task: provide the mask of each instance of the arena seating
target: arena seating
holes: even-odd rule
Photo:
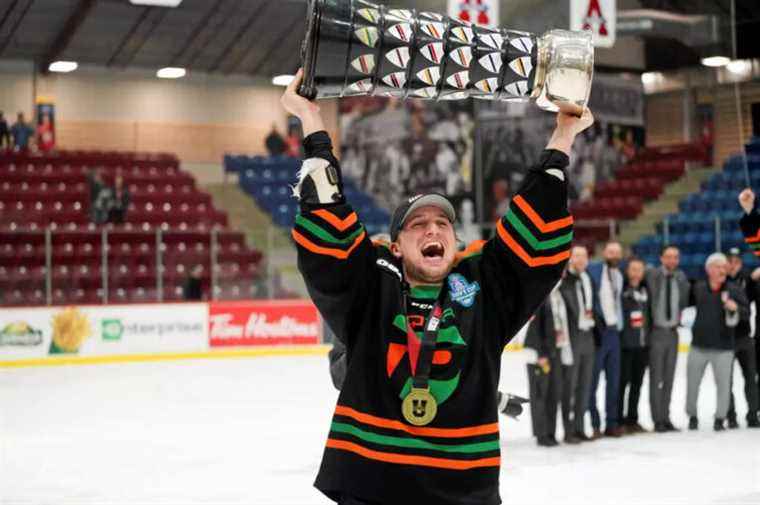
[[[294,158],[281,156],[275,157],[263,157],[231,156],[227,155],[224,160],[225,171],[239,173],[239,185],[247,193],[252,196],[258,205],[271,215],[274,223],[282,227],[291,227],[298,210],[298,205],[292,194],[291,187],[297,179],[297,173],[301,165],[301,160]],[[356,185],[350,178],[344,177],[344,187],[345,195],[356,211],[370,235],[377,233],[386,232],[390,218],[388,212],[376,205],[371,197],[358,189]]]
[[[635,158],[630,161],[616,172],[614,179],[597,183],[592,198],[574,203],[571,209],[576,221],[575,240],[593,250],[596,243],[610,239],[610,226],[608,222],[599,222],[613,220],[619,221],[633,220],[641,213],[646,202],[657,199],[662,194],[665,185],[678,179],[684,174],[687,163],[707,164],[709,160],[709,151],[702,144],[681,144],[669,146],[654,146],[640,149]]]
[[[725,252],[731,247],[740,247],[744,252],[743,256],[745,264],[752,266],[757,265],[757,259],[745,246],[738,222],[741,216],[741,210],[737,201],[738,194],[746,185],[743,161],[739,154],[730,158],[724,165],[723,171],[714,175],[702,184],[701,192],[690,194],[679,203],[679,213],[669,215],[667,220],[668,242],[677,245],[681,250],[681,266],[693,278],[704,276],[704,261],[709,254],[719,249]],[[658,234],[645,236],[634,247],[634,251],[656,265],[664,239],[665,223],[658,223]],[[760,153],[748,155],[749,172],[752,186],[756,188],[760,185]],[[720,233],[720,244],[716,244],[716,235],[719,227]]]
[[[218,296],[223,299],[250,298],[261,259],[261,252],[247,248],[242,234],[227,230],[227,215],[215,208],[208,194],[197,189],[193,177],[179,169],[177,158],[170,155],[144,155],[132,153],[85,151],[64,151],[54,155],[30,156],[9,153],[0,155],[0,303],[6,305],[32,305],[45,303],[46,252],[45,229],[51,229],[52,291],[53,303],[100,303],[103,295],[103,229],[107,230],[108,302],[153,301],[157,299],[157,230],[160,230],[163,300],[182,299],[182,285],[190,269],[199,264],[205,266],[202,282],[205,296],[209,298],[212,231],[217,236]],[[99,168],[106,183],[111,183],[117,171],[121,173],[131,194],[131,202],[124,225],[109,224],[102,228],[92,224],[89,215],[90,197],[85,175],[92,168]]]

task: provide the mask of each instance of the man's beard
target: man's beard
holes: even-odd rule
[[[605,261],[607,262],[606,263],[609,268],[616,268],[619,266],[620,262],[620,260],[618,259],[609,259]]]

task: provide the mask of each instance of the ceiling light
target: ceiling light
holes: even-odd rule
[[[130,3],[134,5],[159,6],[160,7],[177,7],[183,0],[130,0]]]
[[[661,75],[659,72],[646,72],[641,74],[641,80],[642,84],[647,85],[652,85],[658,80]]]
[[[287,86],[291,83],[295,76],[294,75],[290,75],[284,74],[286,75],[281,75],[275,76],[272,80],[272,84],[278,86]]]
[[[65,73],[73,71],[78,68],[78,63],[71,61],[55,61],[49,65],[48,70],[51,72],[58,72]]]
[[[743,60],[734,60],[727,64],[727,68],[729,72],[736,74],[742,74],[748,72],[751,68],[751,63],[747,61]]]
[[[166,67],[158,70],[156,75],[160,78],[173,79],[184,77],[186,75],[186,71],[184,68],[172,67]]]
[[[701,59],[702,65],[710,67],[721,67],[727,65],[731,61],[728,57],[724,56],[712,56]]]

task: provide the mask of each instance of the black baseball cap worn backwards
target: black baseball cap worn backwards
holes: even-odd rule
[[[395,210],[392,217],[390,227],[390,233],[391,241],[395,242],[406,220],[412,212],[419,208],[427,206],[433,206],[441,209],[452,224],[456,221],[456,214],[453,206],[446,197],[438,193],[426,193],[416,195],[409,198],[400,204]]]

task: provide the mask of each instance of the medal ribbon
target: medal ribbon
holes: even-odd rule
[[[407,344],[409,355],[410,365],[413,381],[412,386],[416,388],[427,388],[431,370],[437,335],[443,311],[442,306],[448,291],[445,286],[441,286],[441,291],[435,304],[428,316],[421,340],[409,324],[408,311],[408,287],[403,291],[403,308],[406,322]]]

